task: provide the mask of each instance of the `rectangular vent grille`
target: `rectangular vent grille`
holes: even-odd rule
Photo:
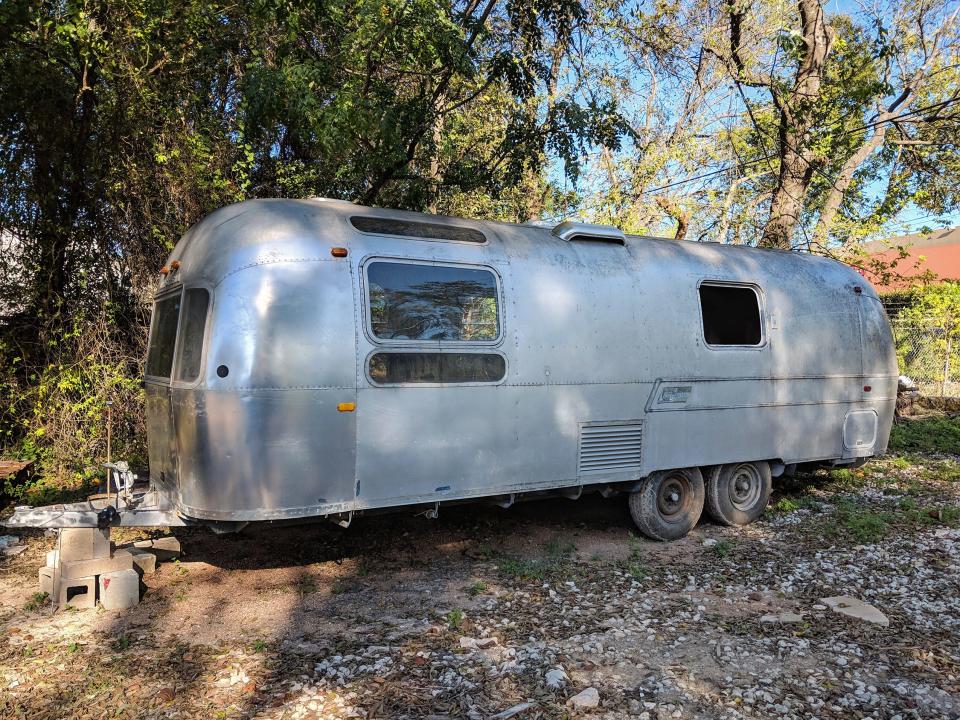
[[[595,424],[589,424],[581,426],[578,470],[581,475],[632,471],[639,472],[641,468],[642,434],[642,421]]]

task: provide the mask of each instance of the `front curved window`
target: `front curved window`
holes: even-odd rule
[[[154,308],[146,367],[146,375],[155,377],[166,378],[170,377],[175,347],[177,329],[182,296],[178,293],[156,301]]]
[[[195,380],[200,373],[204,334],[207,312],[209,304],[209,294],[207,290],[202,288],[192,288],[186,290],[184,294],[184,304],[180,325],[181,326],[177,348],[176,380],[188,382]]]
[[[173,371],[175,381],[191,382],[200,375],[206,317],[209,305],[209,292],[203,288],[192,288],[164,297],[155,302],[146,367],[146,376],[169,379]]]

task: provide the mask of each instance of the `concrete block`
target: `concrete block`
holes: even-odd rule
[[[108,610],[124,609],[136,606],[139,602],[139,593],[140,577],[136,570],[129,569],[116,572],[111,572],[100,575],[99,580],[99,600],[102,606]]]
[[[111,552],[110,535],[109,529],[87,528],[65,528],[60,531],[60,536],[58,542],[59,558],[62,562],[110,557]]]
[[[158,561],[172,560],[179,558],[181,552],[181,548],[178,538],[171,536],[148,540],[138,541],[134,543],[134,548],[139,551],[152,553],[156,556]]]
[[[65,560],[61,562],[60,569],[63,578],[71,579],[131,569],[133,568],[133,556],[128,550],[119,549],[110,557],[69,561]]]
[[[40,568],[38,575],[39,577],[39,593],[47,593],[52,599],[53,595],[53,585],[55,569],[51,567]]]
[[[87,577],[68,579],[61,578],[59,582],[59,606],[64,607],[68,605],[80,609],[94,608],[96,606],[97,580],[96,576],[87,576]]]
[[[144,552],[137,550],[131,552],[135,569],[141,575],[154,573],[156,569],[157,557],[154,553]]]

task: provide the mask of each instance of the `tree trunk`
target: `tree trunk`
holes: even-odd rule
[[[446,100],[445,94],[441,94],[434,103],[434,114],[432,126],[432,145],[429,170],[430,194],[430,199],[427,210],[432,214],[436,214],[438,210],[438,203],[442,181],[442,173],[440,161],[440,146],[442,142],[445,122],[445,117],[441,112]]]
[[[804,156],[789,149],[794,143],[788,139],[788,145],[785,152],[781,151],[780,171],[777,184],[772,195],[769,217],[764,229],[760,243],[761,247],[784,249],[791,249],[793,235],[800,218],[805,198],[812,176],[811,164]],[[788,133],[787,137],[795,140],[792,133]]]
[[[677,221],[677,227],[674,240],[684,240],[688,230],[690,216],[689,212],[684,211],[679,204],[672,200],[662,196],[658,196],[656,200],[657,205],[667,213],[671,217]]]
[[[808,147],[808,134],[814,123],[814,110],[819,98],[826,61],[830,52],[834,31],[827,23],[819,0],[797,0],[804,48],[795,75],[793,88],[785,95],[771,86],[772,95],[780,113],[780,118],[777,150],[780,158],[780,174],[771,201],[770,214],[759,244],[764,247],[790,249],[814,169],[813,151]]]

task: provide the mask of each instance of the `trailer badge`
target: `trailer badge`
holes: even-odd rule
[[[688,401],[692,388],[691,386],[667,386],[661,391],[660,402],[665,403],[684,403]]]

